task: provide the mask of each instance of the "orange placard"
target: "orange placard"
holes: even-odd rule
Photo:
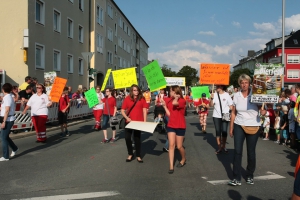
[[[230,69],[230,64],[226,64],[210,63],[201,63],[200,66],[200,81],[199,79],[200,84],[210,84],[229,85]]]
[[[66,85],[67,81],[67,79],[57,77],[56,76],[53,84],[52,87],[50,94],[51,100],[53,102],[59,102],[59,100],[62,94],[63,90]]]

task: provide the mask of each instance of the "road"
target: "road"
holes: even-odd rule
[[[59,130],[48,132],[49,139],[47,144],[35,144],[35,136],[31,136],[14,140],[20,150],[16,157],[7,162],[0,162],[0,199],[116,199],[236,199],[287,199],[292,195],[294,169],[297,157],[297,153],[284,146],[278,145],[271,141],[263,141],[259,139],[257,146],[257,166],[254,185],[248,185],[242,179],[242,185],[234,187],[225,184],[232,177],[233,145],[233,139],[229,137],[227,147],[230,153],[226,154],[215,155],[216,144],[215,139],[215,133],[210,111],[208,122],[207,134],[201,134],[198,117],[189,110],[186,118],[187,124],[186,138],[184,144],[186,148],[187,164],[182,168],[175,168],[174,174],[168,174],[168,154],[162,151],[165,140],[165,134],[151,133],[142,133],[142,155],[144,163],[139,163],[135,160],[129,163],[125,162],[127,152],[123,132],[118,133],[119,138],[117,142],[112,144],[101,144],[103,133],[92,130],[92,121],[70,127],[71,137],[59,138]],[[243,167],[246,168],[246,154],[243,158]],[[180,159],[177,151],[175,166]],[[148,115],[149,122],[153,120],[153,114]]]

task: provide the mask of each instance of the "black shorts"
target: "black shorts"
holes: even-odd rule
[[[60,111],[58,113],[58,121],[60,125],[65,124],[67,124],[68,114],[67,112],[64,113]]]
[[[186,129],[179,128],[175,128],[167,127],[167,132],[170,133],[168,132],[173,132],[177,135],[175,136],[185,136]]]

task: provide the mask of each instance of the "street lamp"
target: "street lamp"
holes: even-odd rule
[[[285,65],[285,0],[282,0],[282,62],[284,70],[286,68]],[[285,73],[283,75],[282,84],[282,88],[284,88],[284,75]],[[285,70],[283,71],[285,72]]]

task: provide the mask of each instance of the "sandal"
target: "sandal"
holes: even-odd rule
[[[220,149],[215,152],[217,155],[222,153],[222,150]]]

